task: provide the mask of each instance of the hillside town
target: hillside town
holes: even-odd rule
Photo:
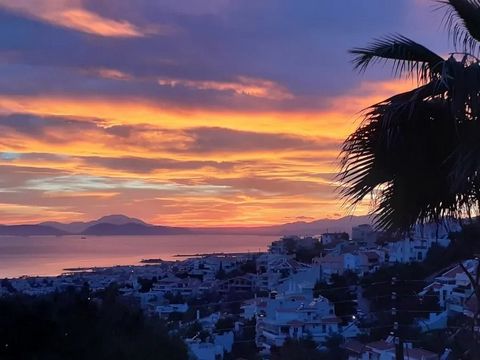
[[[325,233],[315,237],[287,236],[271,243],[267,253],[213,254],[171,262],[152,259],[142,266],[122,266],[71,271],[56,277],[25,277],[1,280],[0,296],[20,295],[37,296],[74,289],[90,291],[92,302],[99,292],[116,291],[124,301],[140,307],[147,314],[161,318],[168,322],[170,331],[181,336],[188,346],[192,359],[212,360],[248,357],[248,352],[257,353],[263,358],[273,358],[280,349],[309,341],[316,351],[336,351],[348,359],[395,359],[400,346],[405,359],[451,359],[451,349],[438,343],[424,349],[413,339],[426,338],[421,344],[428,344],[428,335],[440,331],[445,334],[468,337],[463,328],[468,330],[478,309],[477,300],[469,279],[477,273],[478,263],[477,259],[466,259],[459,263],[443,264],[438,254],[452,248],[452,235],[459,231],[456,225],[441,226],[431,225],[418,226],[408,236],[393,239],[365,224],[352,228],[351,236],[347,233]],[[424,279],[421,271],[430,263],[438,263]]]

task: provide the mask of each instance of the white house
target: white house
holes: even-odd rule
[[[342,252],[338,255],[334,254],[328,254],[323,257],[317,257],[312,260],[313,265],[321,266],[322,274],[325,279],[329,279],[334,274],[341,275],[347,271],[352,271],[360,275],[368,272],[375,271],[382,263],[383,256],[380,251],[374,250],[356,250],[349,252]]]
[[[168,305],[163,305],[157,306],[155,310],[158,314],[162,316],[171,314],[172,313],[185,313],[187,312],[189,308],[188,304],[166,304]]]
[[[390,263],[406,263],[426,260],[425,259],[429,249],[435,244],[444,247],[448,246],[450,242],[449,236],[449,232],[459,230],[458,224],[452,222],[440,224],[417,224],[408,236],[398,241],[389,242],[384,246],[387,253],[387,258]]]
[[[193,356],[193,359],[202,360],[219,360],[223,359],[224,353],[224,349],[222,345],[217,345],[212,343],[206,342],[202,342],[199,340],[187,340],[186,342],[190,352]]]
[[[276,289],[276,286],[293,274],[300,270],[309,267],[294,260],[293,260],[291,256],[283,254],[276,254],[268,253],[258,256],[256,264],[258,277],[257,278],[257,288],[264,290],[269,290]]]
[[[363,245],[369,247],[374,246],[376,241],[378,237],[378,232],[375,231],[371,225],[367,224],[363,224],[356,226],[352,227],[352,241]]]
[[[349,237],[347,233],[323,233],[320,238],[321,243],[322,245],[326,245],[334,242],[343,241],[348,241]]]
[[[390,337],[385,340],[376,341],[371,343],[363,344],[355,340],[349,340],[342,346],[347,352],[348,356],[348,360],[396,360],[396,352],[393,337]],[[439,356],[432,352],[419,348],[414,348],[411,343],[404,343],[404,360],[438,360]]]
[[[341,319],[336,316],[334,312],[334,306],[325,297],[314,298],[310,295],[302,294],[283,294],[272,298],[264,299],[260,302],[256,304],[257,318],[257,345],[268,352],[272,346],[281,346],[287,338],[300,339],[310,337],[319,344],[325,340],[328,336],[338,333],[343,335],[352,336],[358,335],[358,327],[350,325],[345,327],[341,327]]]
[[[438,295],[439,299],[439,305],[450,312],[463,313],[466,301],[472,296],[473,290],[468,277],[460,266],[458,265],[436,277],[434,282],[423,289],[423,291],[418,295],[424,295],[430,292]],[[469,273],[473,275],[475,274],[479,261],[471,259],[463,262],[463,264]]]

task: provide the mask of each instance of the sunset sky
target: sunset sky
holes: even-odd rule
[[[436,4],[427,0],[351,0],[345,1],[295,0],[0,0],[0,223],[86,220],[113,213],[121,213],[164,225],[224,226],[269,224],[343,216],[346,211],[338,197],[333,179],[338,168],[338,155],[341,142],[359,124],[358,112],[367,105],[412,86],[411,80],[391,80],[389,68],[380,66],[361,75],[353,71],[348,48],[365,45],[377,36],[400,33],[430,47],[441,54],[447,54],[449,42],[441,23],[443,12],[434,10]],[[367,207],[359,207],[356,214],[363,214]]]

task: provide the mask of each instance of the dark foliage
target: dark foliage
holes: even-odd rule
[[[346,323],[352,320],[352,316],[357,313],[357,305],[356,301],[357,297],[356,292],[356,285],[358,282],[357,276],[353,273],[348,273],[342,276],[338,275],[332,275],[331,282],[329,283],[321,282],[317,282],[314,287],[313,293],[315,297],[320,295],[335,303],[335,314],[341,318],[345,324]]]
[[[148,279],[139,277],[137,280],[140,286],[140,290],[138,291],[145,293],[145,292],[149,292],[152,288],[154,283],[157,282],[157,279],[155,278]]]
[[[107,360],[136,359],[146,360],[151,359],[180,360],[188,358],[185,346],[180,339],[169,336],[159,320],[147,318],[137,309],[132,308],[119,301],[112,289],[108,290],[103,298],[92,300],[87,289],[80,293],[73,290],[48,296],[35,298],[22,296],[15,296],[0,299],[0,358],[16,360],[25,359],[51,360],[76,359],[103,359]]]
[[[257,270],[256,269],[256,261],[254,260],[248,260],[240,266],[240,269],[242,273],[249,273],[256,274]]]
[[[469,214],[477,214],[480,197],[480,64],[476,56],[464,53],[445,59],[410,39],[397,35],[377,40],[366,47],[353,49],[355,67],[362,70],[379,61],[392,62],[395,75],[406,74],[418,78],[418,88],[396,95],[366,109],[363,123],[345,142],[343,148],[342,170],[338,177],[343,183],[342,194],[353,207],[368,195],[372,195],[372,214],[377,227],[395,232],[405,232],[418,222],[437,222],[446,218],[459,218]],[[452,29],[455,39],[463,39],[465,52],[468,41],[475,45],[480,36],[480,3],[476,0],[446,0],[441,2],[447,10],[447,25]]]
[[[166,294],[165,292],[164,298],[171,304],[182,304],[186,302],[186,300],[184,296],[178,292],[174,294],[171,292],[167,292]]]
[[[8,279],[2,279],[0,282],[0,286],[4,288],[9,292],[11,293],[15,293],[16,291],[16,290]]]
[[[232,348],[232,352],[226,356],[226,360],[240,359],[253,360],[261,360],[255,341],[256,330],[255,332],[256,320],[254,319],[250,321],[245,321],[244,326],[240,334],[236,335],[234,344]]]
[[[272,349],[271,360],[315,360],[322,359],[322,353],[317,349],[317,345],[314,341],[310,340],[301,340],[299,341],[291,339],[287,339],[282,347]]]
[[[220,318],[217,322],[215,326],[215,330],[220,334],[234,330],[235,322],[234,318],[230,317],[223,317],[225,318]]]
[[[323,246],[321,243],[317,243],[313,248],[301,248],[295,251],[295,259],[300,262],[307,263],[311,263],[313,258],[321,256],[323,251]],[[348,239],[348,234],[346,234],[347,236],[347,241]]]

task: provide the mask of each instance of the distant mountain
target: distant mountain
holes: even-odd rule
[[[100,218],[96,220],[85,222],[59,223],[61,222],[44,222],[39,225],[43,225],[50,226],[68,233],[74,234],[78,234],[82,233],[87,229],[95,225],[104,223],[118,225],[123,225],[132,223],[145,225],[149,225],[141,220],[123,215],[108,215]]]
[[[293,234],[316,235],[328,232],[344,232],[351,233],[351,228],[363,224],[370,224],[371,222],[369,216],[347,216],[337,219],[323,219],[310,222],[297,222],[281,225],[279,226],[279,230],[282,234],[289,235]]]
[[[237,227],[203,228],[195,228],[191,229],[194,233],[209,234],[241,234],[264,235],[276,235],[280,236],[289,235],[319,235],[326,232],[344,232],[351,233],[351,228],[360,224],[371,223],[371,221],[368,216],[347,216],[337,219],[323,219],[310,222],[306,222],[302,221],[278,225],[255,227]]]
[[[52,235],[59,236],[69,234],[64,231],[54,228],[50,226],[40,225],[0,225],[0,235],[19,236],[31,236],[48,235]]]
[[[141,220],[121,215],[108,215],[96,220],[85,222],[62,223],[58,222],[46,222],[35,225],[0,225],[0,235],[16,235],[20,236],[39,235],[118,235],[161,235],[184,234],[221,234],[244,235],[271,235],[275,236],[292,235],[317,235],[327,232],[351,232],[351,227],[370,222],[368,216],[350,216],[337,219],[325,219],[308,222],[302,221],[278,225],[254,227],[220,227],[200,228],[178,227],[161,226],[149,224]]]
[[[180,228],[160,226],[155,226],[146,224],[138,223],[115,224],[107,223],[99,223],[89,227],[82,232],[82,235],[96,235],[100,236],[109,235],[164,235],[183,234],[190,233],[189,229],[184,228]]]

